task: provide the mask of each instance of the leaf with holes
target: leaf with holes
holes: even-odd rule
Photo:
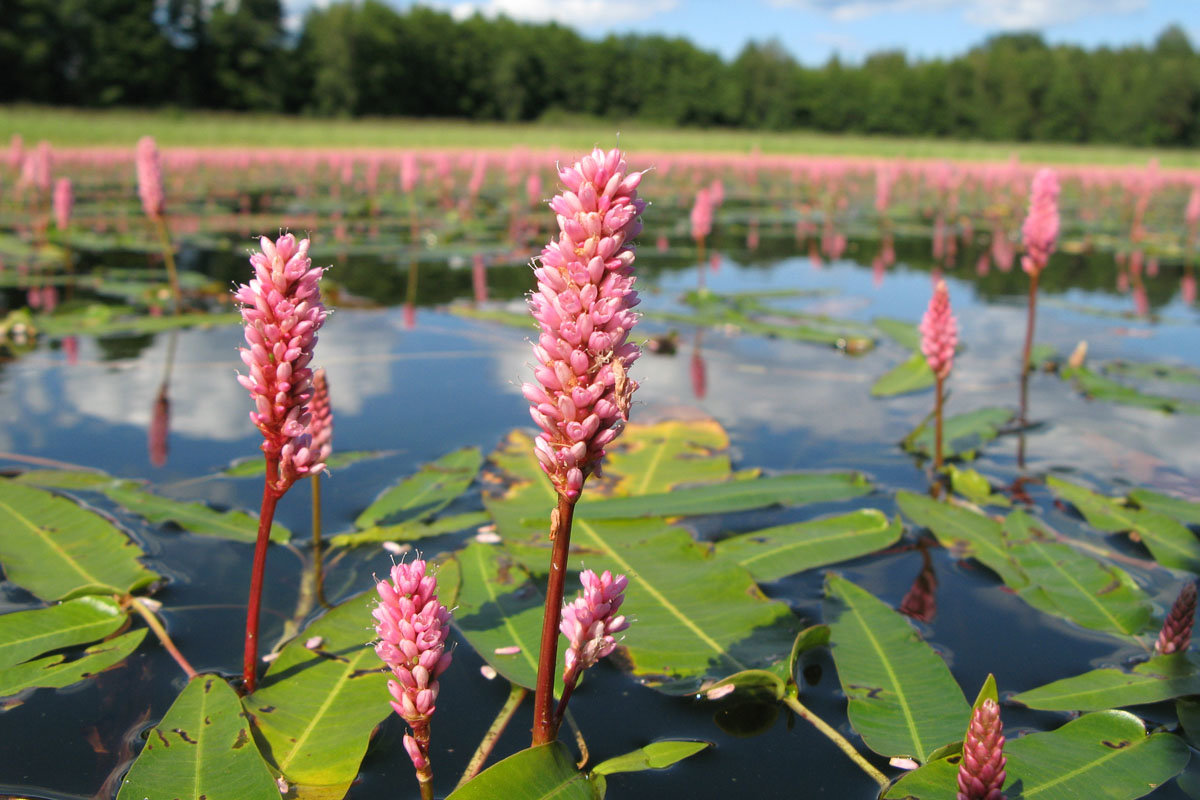
[[[371,636],[370,600],[361,594],[340,604],[312,623],[305,632],[285,646],[259,682],[259,689],[242,700],[264,753],[273,767],[282,773],[302,800],[330,800],[343,797],[357,774],[373,729],[392,712],[388,704],[387,677],[381,661],[367,644]],[[313,651],[305,647],[305,641],[320,636],[321,646]]]
[[[452,793],[447,800],[543,800],[602,800],[604,796],[603,777],[594,778],[576,768],[574,760],[563,743],[556,741],[551,743],[523,750],[495,764]]]
[[[424,465],[420,470],[384,492],[359,515],[355,522],[357,528],[368,528],[396,515],[402,515],[404,519],[426,519],[444,508],[465,491],[474,479],[482,463],[482,456],[478,448],[463,448],[444,455],[434,462]]]
[[[255,745],[236,693],[217,675],[198,675],[190,681],[155,728],[150,731],[145,747],[123,781],[117,800],[142,800],[146,798],[205,798],[209,800],[279,800],[280,795],[275,780]]]
[[[1159,511],[1131,508],[1123,505],[1116,499],[1103,496],[1078,485],[1050,475],[1045,480],[1056,495],[1074,505],[1090,525],[1104,531],[1114,533],[1135,532],[1158,563],[1170,568],[1200,572],[1200,542],[1186,526]]]
[[[778,580],[791,574],[867,555],[895,543],[903,532],[898,518],[890,523],[885,514],[875,509],[863,509],[847,514],[774,527],[731,537],[715,545],[715,557],[718,562],[736,564],[750,571],[757,582],[768,582]]]
[[[64,688],[120,664],[137,648],[145,637],[147,629],[141,628],[93,645],[84,651],[80,657],[67,662],[61,653],[15,665],[0,671],[0,697],[9,696],[29,688]]]
[[[126,594],[146,586],[160,578],[137,561],[143,552],[107,519],[68,500],[39,489],[0,479],[0,560],[8,580],[44,600],[51,601],[87,594]]]
[[[127,622],[126,613],[111,599],[98,596],[85,596],[46,608],[8,613],[0,616],[0,669],[13,666],[46,652],[92,642],[114,633]]]
[[[831,573],[826,580],[825,618],[831,629],[832,653],[842,688],[849,700],[848,713],[852,726],[872,750],[887,757],[908,757],[923,763],[938,748],[961,737],[964,723],[971,709],[942,658],[922,641],[907,619],[855,584]]]
[[[1007,761],[1005,791],[1007,796],[1024,800],[1132,800],[1144,796],[1182,771],[1189,759],[1189,749],[1180,737],[1163,732],[1147,736],[1142,720],[1123,711],[1103,711],[1085,715],[1051,732],[1035,733],[1009,740],[1004,748]],[[938,760],[900,778],[884,795],[885,800],[955,800],[958,758]]]

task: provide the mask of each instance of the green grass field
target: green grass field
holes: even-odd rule
[[[390,119],[333,120],[275,115],[172,111],[84,111],[25,106],[0,106],[0,147],[16,132],[29,144],[46,138],[57,146],[130,146],[145,134],[153,134],[162,146],[349,147],[420,148],[424,147],[555,148],[578,150],[596,145],[611,146],[619,133],[621,145],[629,150],[717,152],[749,152],[754,146],[767,153],[1005,161],[1014,152],[1026,163],[1144,164],[1153,157],[1164,167],[1200,167],[1200,152],[1193,150],[1164,150],[1112,146],[964,141],[798,132],[765,132],[719,129],[666,129],[635,122],[499,124],[436,120]]]

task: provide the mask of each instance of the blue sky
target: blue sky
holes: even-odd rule
[[[874,51],[899,48],[916,57],[955,56],[994,32],[1037,29],[1051,42],[1069,42],[1091,47],[1102,45],[1149,44],[1170,23],[1182,24],[1195,46],[1200,46],[1200,0],[425,0],[424,5],[442,8],[459,15],[503,13],[518,20],[555,20],[570,25],[589,37],[614,32],[656,33],[686,37],[703,47],[731,59],[748,40],[779,39],[802,63],[819,64],[836,51],[843,59],[855,61]],[[294,20],[309,5],[326,5],[331,0],[283,0]],[[384,0],[401,9],[412,4],[412,0]]]

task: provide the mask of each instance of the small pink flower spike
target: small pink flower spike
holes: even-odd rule
[[[616,614],[624,600],[623,593],[629,581],[625,575],[613,576],[608,570],[598,577],[592,570],[584,570],[580,577],[583,587],[583,595],[564,605],[559,630],[567,637],[569,644],[564,656],[565,664],[564,682],[573,686],[579,674],[613,652],[616,646],[614,635],[628,628],[629,622],[626,617]]]
[[[1186,651],[1189,647],[1194,621],[1197,603],[1197,592],[1195,583],[1189,581],[1181,590],[1168,614],[1155,645],[1155,652],[1161,654],[1168,654]]]
[[[438,679],[451,662],[451,654],[445,647],[450,625],[450,611],[438,600],[436,576],[426,573],[426,561],[418,559],[411,562],[393,565],[389,580],[380,581],[376,588],[380,600],[373,612],[379,640],[374,649],[395,677],[388,684],[393,709],[410,725],[411,733],[404,736],[404,746],[414,764],[419,782],[424,786],[433,779],[429,759],[430,723],[440,689]]]
[[[312,381],[313,393],[309,406],[310,422],[308,431],[311,438],[311,447],[317,461],[323,463],[327,462],[332,453],[333,417],[325,369],[314,370]]]
[[[1006,777],[1006,759],[1003,752],[1005,740],[997,702],[988,698],[974,712],[970,722],[957,777],[958,789],[956,800],[1003,800],[1002,788]]]
[[[138,182],[138,190],[144,210],[148,217],[156,219],[162,216],[165,210],[165,199],[159,151],[153,136],[144,136],[139,141],[136,148],[135,163]]]
[[[309,367],[318,332],[328,315],[320,297],[319,282],[324,270],[312,267],[308,257],[309,239],[298,241],[290,234],[284,234],[274,242],[263,236],[260,241],[261,251],[250,255],[256,277],[236,289],[233,299],[241,305],[247,347],[240,348],[241,359],[249,369],[249,375],[238,375],[238,382],[249,391],[256,407],[249,416],[264,436],[262,448],[267,457],[279,459],[279,479],[272,489],[280,496],[301,476],[319,472],[323,467],[308,430],[311,419],[308,408],[312,395],[312,371]]]
[[[56,226],[59,231],[65,231],[69,226],[74,203],[72,184],[69,178],[60,178],[55,183],[53,199],[53,208]]]
[[[628,171],[621,150],[595,150],[558,174],[566,188],[550,201],[561,232],[544,248],[534,272],[539,283],[528,304],[542,331],[533,349],[538,362],[533,372],[537,382],[523,384],[522,393],[531,403],[531,416],[542,432],[535,441],[535,456],[560,495],[571,501],[577,500],[586,477],[598,467],[606,446],[616,438],[627,419],[636,382],[627,377],[628,369],[641,353],[637,345],[626,340],[638,317],[632,310],[638,302],[632,267],[635,255],[631,241],[643,228],[638,217],[646,205],[635,192],[644,173]]]
[[[939,280],[935,287],[933,295],[920,325],[922,337],[921,350],[935,375],[943,379],[949,375],[958,341],[957,324],[951,310],[947,286],[944,280]]]
[[[691,230],[692,238],[698,242],[704,241],[711,232],[713,222],[714,202],[709,188],[702,188],[697,193],[690,215]]]
[[[1060,189],[1056,173],[1047,167],[1037,172],[1033,180],[1029,210],[1022,227],[1022,233],[1026,254],[1022,259],[1022,267],[1028,273],[1039,273],[1047,265],[1049,257],[1055,248],[1059,230],[1058,200]]]

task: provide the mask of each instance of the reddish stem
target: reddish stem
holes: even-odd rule
[[[280,496],[273,488],[278,481],[279,456],[268,454],[266,458],[266,470],[258,533],[253,563],[247,612],[243,666],[243,693],[250,694],[256,689],[257,648],[262,587],[268,543],[276,505]]]
[[[573,513],[575,502],[559,495],[557,509],[557,521],[552,523],[553,545],[549,578],[547,588],[536,685],[532,745],[536,746],[553,741],[557,734],[553,704],[553,688],[557,662],[557,649]]]
[[[1035,269],[1030,275],[1030,284],[1028,300],[1028,313],[1025,339],[1022,362],[1020,410],[1020,420],[1023,426],[1027,421],[1027,409],[1028,379],[1031,363],[1031,354],[1034,336],[1036,316],[1036,298],[1038,286],[1039,272]]]
[[[944,394],[944,377],[939,373],[936,377],[935,396],[935,434],[934,457],[934,468],[935,472],[939,471],[943,464],[943,416]]]
[[[581,673],[578,669],[578,663],[569,672],[564,675],[564,687],[560,698],[555,709],[553,725],[556,734],[562,722],[566,711],[567,704],[578,682]]]

